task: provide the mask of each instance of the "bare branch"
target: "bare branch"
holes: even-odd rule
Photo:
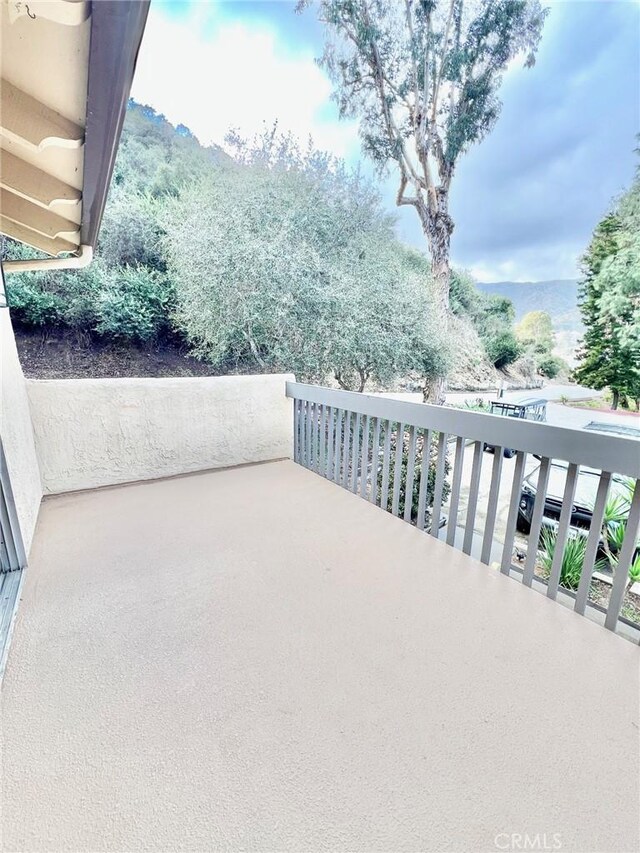
[[[404,196],[404,192],[407,186],[408,181],[405,173],[402,170],[401,175],[399,188],[396,197],[396,206],[411,205],[416,206],[418,203],[418,197],[408,197]]]

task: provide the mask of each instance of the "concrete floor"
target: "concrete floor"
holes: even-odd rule
[[[627,851],[639,849],[637,806],[639,794],[638,648],[426,535],[289,461],[46,499],[43,503],[3,689],[3,851],[199,851],[242,850],[461,851],[548,849],[559,839],[562,851]],[[537,839],[537,847],[522,848],[524,837]]]

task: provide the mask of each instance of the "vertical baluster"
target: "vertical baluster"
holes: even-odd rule
[[[377,416],[374,420],[374,427],[372,451],[371,478],[371,486],[369,498],[370,502],[377,504],[378,486],[379,458],[380,432],[380,420]]]
[[[413,491],[415,472],[416,443],[417,439],[415,426],[411,425],[409,428],[409,435],[407,465],[407,469],[405,487],[405,493],[404,520],[410,522],[411,518],[413,499]]]
[[[311,439],[312,423],[311,412],[312,406],[311,402],[307,401],[305,409],[305,465],[307,468],[311,468]]]
[[[294,398],[293,406],[294,428],[294,461],[299,464],[300,458],[300,400]]]
[[[424,530],[425,526],[426,506],[430,460],[430,452],[432,436],[431,430],[423,430],[423,440],[421,460],[421,469],[419,491],[417,525],[418,529]]]
[[[349,476],[349,461],[350,453],[351,433],[352,413],[349,411],[345,411],[344,431],[343,452],[343,484],[344,488],[348,488]]]
[[[335,434],[334,455],[334,466],[333,479],[336,484],[340,483],[341,466],[342,435],[343,423],[343,418],[347,416],[342,409],[337,409],[336,414]]]
[[[609,603],[605,619],[605,627],[615,632],[628,580],[629,572],[635,553],[638,534],[640,527],[640,478],[635,482],[635,487],[627,522],[623,543],[618,556]]]
[[[303,465],[304,463],[305,435],[304,423],[305,403],[302,399],[299,403],[299,422],[298,426],[299,432],[299,463]]]
[[[534,507],[528,539],[527,552],[523,577],[523,584],[531,587],[533,580],[544,511],[550,471],[551,460],[544,456],[541,461],[538,477]]]
[[[480,480],[483,458],[483,443],[477,440],[474,444],[474,450],[470,482],[463,546],[464,553],[470,555],[472,550]]]
[[[434,499],[430,534],[436,538],[439,538],[440,524],[445,476],[447,444],[448,437],[446,433],[440,431],[438,442],[438,452],[436,464],[436,476],[434,490]]]
[[[501,572],[508,575],[511,569],[512,557],[518,513],[522,487],[522,483],[526,458],[526,453],[518,451],[516,457],[509,506],[509,510],[502,556],[501,567]]]
[[[355,494],[357,490],[358,478],[359,449],[361,425],[361,414],[357,413],[355,421],[355,426],[352,440],[351,481],[351,491]]]
[[[489,564],[491,556],[497,511],[503,456],[503,447],[495,445],[491,476],[490,490],[488,500],[481,554],[480,558],[483,563]]]
[[[585,550],[585,556],[575,602],[574,611],[584,615],[588,599],[589,591],[602,530],[604,515],[611,478],[611,472],[602,472],[600,477]]]
[[[326,444],[327,418],[327,406],[323,404],[321,407],[320,423],[319,428],[319,462],[317,470],[320,475],[325,476]]]
[[[391,421],[385,420],[385,435],[383,448],[383,464],[381,490],[381,501],[380,505],[386,512],[388,509],[389,473],[390,466],[391,446]]]
[[[366,415],[364,429],[362,440],[361,469],[360,492],[361,497],[365,498],[368,479],[369,459],[369,446],[371,419],[369,415]]]
[[[457,525],[460,491],[463,468],[465,441],[463,437],[459,436],[456,440],[456,444],[450,501],[449,508],[449,516],[447,524],[447,535],[446,540],[449,545],[454,546]]]
[[[334,441],[335,415],[335,410],[333,406],[328,406],[328,412],[327,435],[327,448],[326,467],[324,473],[325,476],[330,479],[333,475],[333,463]]]
[[[571,521],[579,468],[576,464],[571,463],[568,468],[559,523],[555,541],[554,553],[547,590],[547,596],[556,599],[561,572],[564,553]]]
[[[319,431],[320,409],[320,404],[316,403],[313,405],[312,422],[312,469],[317,472],[318,468],[318,455],[319,451],[318,447]]]
[[[401,484],[402,466],[402,459],[404,451],[404,424],[400,422],[396,436],[396,446],[394,462],[393,494],[392,501],[392,514],[397,516],[399,509],[399,500]]]

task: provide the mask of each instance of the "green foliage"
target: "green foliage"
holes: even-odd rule
[[[118,277],[106,277],[105,286],[99,294],[96,310],[97,316],[95,330],[98,334],[141,342],[147,342],[157,338],[164,331],[167,324],[167,317],[173,301],[173,289],[166,277],[146,267],[137,265],[123,267]]]
[[[502,368],[516,361],[522,351],[520,346],[514,334],[509,329],[499,333],[494,337],[490,338],[486,343],[487,354],[496,368]]]
[[[548,354],[544,354],[539,359],[537,365],[538,372],[542,375],[548,378],[555,378],[560,373],[568,369],[568,365],[562,358]]]
[[[581,534],[567,540],[563,553],[559,584],[568,589],[574,590],[578,588],[584,562],[586,550],[586,536]],[[543,569],[548,575],[551,571],[557,543],[557,533],[546,528],[542,532],[541,541],[540,562]]]
[[[516,336],[521,344],[526,348],[531,348],[534,352],[546,355],[550,353],[554,345],[554,335],[551,318],[549,314],[543,311],[532,311],[527,313],[517,325],[515,330]]]
[[[532,65],[546,13],[538,2],[502,0],[463,7],[461,0],[402,4],[359,0],[320,0],[319,19],[328,26],[327,46],[322,62],[336,84],[335,96],[342,114],[359,116],[362,138],[369,153],[381,164],[391,159],[401,163],[407,156],[403,140],[414,134],[423,155],[451,170],[459,155],[490,132],[500,112],[498,93],[503,71],[518,54],[525,54],[525,65]],[[395,119],[389,120],[388,111],[396,113]],[[298,8],[309,4],[303,0]]]
[[[110,267],[99,259],[86,269],[77,271],[59,271],[14,274],[7,279],[7,291],[13,319],[20,326],[53,326],[60,325],[117,339],[144,342],[156,338],[168,330],[169,322],[168,318],[173,302],[173,287],[164,275],[142,265]]]
[[[496,367],[506,366],[518,358],[521,351],[513,335],[513,325],[515,314],[511,300],[494,294],[484,294],[476,286],[468,272],[453,269],[451,275],[450,303],[452,312],[459,316],[469,316],[483,344],[488,357]]]
[[[500,112],[498,93],[504,71],[515,57],[524,54],[526,67],[532,65],[546,14],[538,0],[493,0],[489,3],[465,3],[461,0],[426,0],[399,2],[380,0],[318,0],[319,18],[327,29],[326,47],[321,62],[334,83],[334,96],[342,116],[357,116],[364,149],[382,171],[392,163],[399,172],[398,205],[414,206],[430,250],[437,306],[443,326],[447,324],[450,283],[450,239],[454,224],[447,208],[451,183],[459,156],[490,133]],[[309,5],[309,0],[300,0],[298,8]]]
[[[627,526],[634,488],[634,481],[627,479],[621,483],[617,481],[618,491],[610,495],[605,505],[601,535],[601,540],[604,550],[605,558],[596,564],[596,568],[602,569],[608,565],[613,572],[617,569],[620,553],[627,531]],[[585,557],[587,539],[586,534],[581,533],[567,541],[563,556],[560,580],[561,585],[570,589],[578,588]],[[557,535],[555,531],[544,529],[541,537],[540,564],[547,574],[550,572],[556,548]],[[640,551],[634,555],[629,571],[629,579],[632,583],[640,579]],[[637,542],[636,549],[640,546]]]
[[[432,522],[432,511],[435,489],[437,454],[439,433],[435,433],[432,437],[432,443],[428,450],[428,471],[427,475],[425,505],[426,509],[425,518],[425,529],[429,530]],[[416,443],[416,454],[413,485],[411,496],[411,523],[416,524],[418,517],[419,493],[420,483],[424,453],[424,441],[420,435]],[[401,459],[398,513],[400,517],[404,516],[407,497],[407,482],[408,460],[408,434],[402,434],[403,450]],[[389,487],[386,508],[391,513],[393,504],[393,486],[395,474],[395,458],[398,436],[399,424],[393,422],[390,426],[391,432],[389,470]],[[445,461],[445,479],[443,487],[443,505],[449,495],[451,488],[446,478],[452,468],[447,454]],[[378,488],[382,489],[383,470],[381,465],[378,471]],[[384,443],[384,428],[380,440]]]
[[[215,364],[245,363],[259,369],[292,370],[303,379],[320,379],[332,373],[342,387],[361,390],[369,380],[384,382],[416,368],[426,375],[446,370],[446,348],[430,318],[428,266],[420,255],[401,246],[393,236],[391,219],[384,213],[376,190],[358,173],[349,173],[341,163],[311,149],[302,152],[291,138],[273,132],[251,143],[233,137],[241,164],[219,170],[214,179],[187,188],[168,206],[164,220],[166,255],[177,298],[176,319],[197,354]]]
[[[14,321],[28,327],[60,326],[119,341],[145,342],[168,335],[184,338],[196,354],[223,369],[292,370],[302,379],[325,381],[330,375],[343,387],[360,391],[373,381],[385,384],[412,371],[429,380],[447,374],[453,351],[441,330],[430,265],[425,256],[402,245],[393,235],[393,219],[385,214],[375,185],[330,156],[269,128],[258,140],[246,141],[233,132],[227,141],[234,154],[233,159],[214,146],[204,149],[186,128],[176,129],[152,109],[130,102],[94,263],[84,270],[14,274],[6,281]],[[483,296],[466,273],[453,271],[451,304],[456,315],[469,317],[486,345],[513,325],[513,308],[508,300]],[[34,256],[31,250],[9,242],[8,255]]]
[[[64,312],[64,303],[56,294],[49,292],[41,286],[40,282],[23,275],[13,275],[8,278],[6,287],[8,300],[13,318],[18,324],[35,327],[54,326],[58,324]]]
[[[603,517],[602,536],[606,558],[605,565],[608,563],[611,570],[615,573],[619,560],[619,555],[626,537],[628,520],[634,493],[634,481],[629,478],[625,478],[622,483],[622,491],[609,496],[606,503]],[[629,578],[632,583],[640,579],[640,542],[636,541],[636,550],[629,569]]]
[[[582,260],[583,277],[580,295],[580,307],[586,331],[578,354],[580,363],[574,372],[576,381],[598,389],[610,387],[613,397],[613,409],[617,408],[620,397],[625,396],[640,399],[640,176],[637,173],[632,186],[596,228],[591,242]]]

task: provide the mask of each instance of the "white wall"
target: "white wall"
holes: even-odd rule
[[[20,364],[8,308],[0,308],[0,431],[25,548],[28,555],[30,549],[42,495],[42,489],[25,381]]]
[[[261,375],[203,378],[137,379],[32,380],[27,383],[43,485],[45,493],[57,493],[288,457],[293,453],[292,401],[285,397],[285,384],[291,375]]]

